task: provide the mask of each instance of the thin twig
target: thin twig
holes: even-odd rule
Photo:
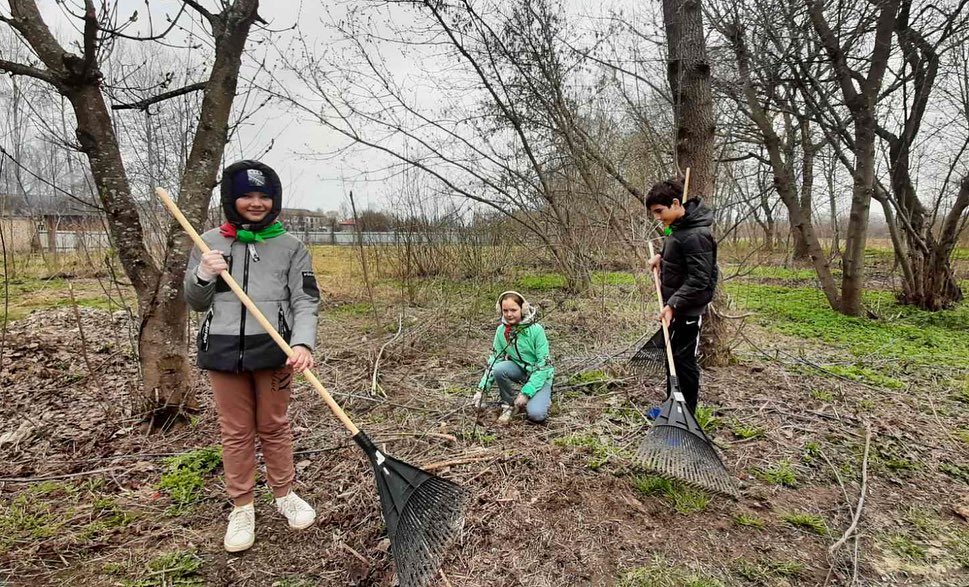
[[[378,385],[377,380],[379,365],[382,355],[386,347],[396,341],[400,336],[403,330],[403,311],[399,315],[399,326],[397,331],[393,338],[384,343],[380,348],[374,363],[371,386],[371,395],[378,395]],[[381,388],[379,395],[385,398],[387,397]]]
[[[40,477],[26,477],[0,478],[0,483],[32,483],[57,479],[63,479],[79,477],[128,468],[120,466],[107,467],[91,470],[68,474],[51,475]]]
[[[843,545],[855,530],[859,522],[863,507],[867,488],[867,467],[871,436],[871,430],[870,425],[866,425],[865,447],[862,464],[862,480],[858,503],[854,513],[853,521],[841,538],[832,545],[829,549],[829,553],[834,553],[839,547]]]

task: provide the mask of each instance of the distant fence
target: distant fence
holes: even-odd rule
[[[58,230],[52,233],[46,230],[38,230],[37,235],[37,244],[41,248],[51,251],[62,252],[70,252],[82,250],[104,250],[111,247],[109,236],[106,232]]]
[[[458,234],[454,232],[424,233],[380,232],[363,232],[359,234],[352,232],[305,232],[293,231],[292,234],[306,244],[319,245],[353,246],[357,244],[359,238],[366,245],[390,245],[404,243],[436,244],[457,242]],[[34,248],[39,247],[50,251],[67,252],[82,250],[103,250],[111,247],[109,235],[103,232],[62,230],[51,233],[45,230],[39,230],[34,241]]]

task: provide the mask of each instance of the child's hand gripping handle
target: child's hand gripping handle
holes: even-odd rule
[[[220,276],[241,301],[251,314],[284,352],[289,357],[294,356],[294,351],[259,310],[255,304],[232,277],[228,271],[222,270]],[[165,189],[157,187],[155,192],[190,237],[196,246],[203,254],[209,252],[209,248],[182,213]],[[306,369],[302,373],[313,385],[327,405],[351,434],[355,435],[359,432],[358,428],[335,401],[323,385],[310,370]]]

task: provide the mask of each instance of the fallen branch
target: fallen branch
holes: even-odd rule
[[[492,459],[501,456],[499,453],[498,455],[489,452],[488,454],[481,454],[479,453],[473,456],[468,456],[429,464],[420,467],[425,470],[430,470],[441,469],[447,467],[477,462]]]
[[[375,361],[372,375],[371,394],[376,396],[378,393],[378,385],[377,380],[379,365],[382,355],[386,347],[396,341],[401,335],[403,328],[403,311],[399,316],[399,326],[395,335],[381,346]],[[386,398],[386,394],[380,389],[380,395]]]
[[[833,553],[845,543],[856,529],[859,522],[863,507],[867,488],[867,469],[868,459],[871,437],[871,431],[870,424],[866,424],[866,428],[865,445],[862,464],[862,479],[858,503],[854,513],[853,520],[851,524],[839,540],[834,543],[829,549],[829,553]]]
[[[4,478],[0,478],[0,483],[32,483],[58,479],[63,479],[79,477],[101,473],[115,470],[129,468],[120,466],[108,467],[68,474],[51,475],[40,477],[26,477]]]

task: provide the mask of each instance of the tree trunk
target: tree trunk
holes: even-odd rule
[[[0,70],[36,78],[52,86],[72,104],[76,119],[78,144],[87,157],[98,194],[105,211],[113,245],[138,297],[140,315],[139,356],[144,382],[140,395],[135,394],[134,412],[154,425],[167,425],[187,407],[194,407],[186,334],[186,308],[180,293],[189,245],[174,221],[169,224],[164,266],[159,269],[150,253],[137,207],[132,195],[115,130],[103,93],[103,74],[98,68],[99,58],[110,49],[113,32],[102,27],[93,1],[84,2],[82,56],[66,51],[52,34],[33,0],[10,0],[11,24],[47,69],[0,60]],[[241,56],[252,22],[257,18],[258,0],[239,0],[222,4],[223,11],[214,15],[195,3],[188,4],[211,24],[215,48],[215,59],[205,93],[192,148],[182,180],[179,202],[187,216],[196,226],[203,224],[227,137],[228,119],[236,88]]]
[[[667,36],[668,60],[667,74],[672,96],[676,131],[675,154],[676,165],[682,173],[688,166],[691,170],[691,193],[710,198],[714,196],[714,158],[715,124],[711,83],[711,68],[707,57],[701,0],[663,0],[664,22]]]
[[[691,169],[690,193],[703,196],[708,205],[712,205],[715,185],[714,170],[715,123],[711,81],[711,67],[707,57],[703,20],[702,4],[700,0],[663,0],[663,10],[668,52],[667,74],[673,100],[673,110],[676,130],[675,157],[676,163],[681,172],[687,168]],[[719,287],[706,316],[700,342],[703,364],[708,365],[723,365],[730,361],[730,352],[725,336],[723,320],[715,309],[725,304],[722,291]]]
[[[860,316],[862,312],[862,293],[864,285],[864,256],[867,239],[867,232],[874,181],[875,158],[874,137],[874,117],[871,111],[865,110],[856,114],[855,125],[855,158],[856,166],[853,176],[852,200],[846,236],[845,249],[842,261],[843,273],[841,293],[841,313],[852,316]]]
[[[814,164],[817,147],[813,144],[810,129],[810,123],[804,118],[800,124],[802,152],[802,179],[800,201],[799,205],[802,212],[803,221],[813,233],[813,198]],[[808,260],[811,256],[810,247],[802,231],[793,230],[794,248],[793,256],[795,260]]]

